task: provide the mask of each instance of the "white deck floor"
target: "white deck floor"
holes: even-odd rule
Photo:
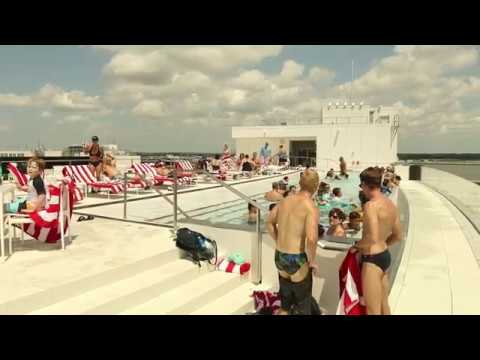
[[[410,221],[409,232],[401,264],[390,297],[392,312],[399,315],[404,314],[480,314],[480,269],[470,246],[467,236],[479,236],[461,213],[440,195],[418,182],[410,181],[402,181],[402,188],[408,199],[410,207]]]

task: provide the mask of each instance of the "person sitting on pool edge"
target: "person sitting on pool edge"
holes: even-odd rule
[[[380,189],[383,194],[387,196],[389,196],[392,194],[392,190],[394,186],[392,179],[384,179]]]
[[[218,154],[217,153],[212,161],[212,167],[213,171],[219,171],[220,169],[221,164],[220,155]]]
[[[250,203],[248,203],[248,224],[256,224],[257,220],[257,215],[258,209]],[[256,202],[256,200],[253,200],[253,202]]]
[[[45,161],[36,157],[33,157],[28,160],[27,167],[29,178],[28,184],[24,186],[16,185],[21,190],[27,192],[26,200],[22,201],[14,201],[9,204],[6,210],[11,213],[22,213],[27,214],[37,212],[42,210],[45,208],[47,201],[47,196],[46,187],[41,175],[45,168]]]
[[[400,176],[396,175],[395,176],[392,181],[395,186],[398,187],[400,186],[400,181],[402,180]]]
[[[273,184],[272,182],[272,190],[266,193],[264,198],[270,202],[277,202],[282,200],[283,198],[282,194],[279,191],[279,184],[278,182],[274,182]]]
[[[248,154],[246,154],[244,160],[243,164],[242,165],[242,172],[247,172],[249,173],[253,171],[254,169],[254,165],[250,159]]]
[[[329,222],[330,226],[327,232],[327,235],[339,237],[345,237],[346,235],[345,229],[343,225],[343,223],[346,219],[346,215],[345,214],[342,210],[338,208],[333,208],[329,213]]]

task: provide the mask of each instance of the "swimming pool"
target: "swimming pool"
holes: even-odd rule
[[[246,201],[239,199],[227,203],[223,203],[188,212],[189,216],[196,220],[206,221],[215,224],[247,225],[255,229],[255,224],[248,224],[248,213]],[[331,202],[325,206],[319,206],[320,214],[320,223],[324,226],[328,226],[328,213],[332,208],[337,207],[343,210],[348,215],[352,210],[351,203],[359,205],[358,193],[359,189],[359,178],[358,173],[351,173],[348,179],[334,180],[320,179],[329,184],[332,190],[336,187],[341,188],[343,194],[341,202]],[[268,184],[262,193],[249,196],[265,208],[268,208],[271,203],[264,199],[264,193],[270,190],[270,184]],[[289,178],[289,185],[295,185],[299,188],[299,174]],[[262,214],[262,221],[264,224],[267,214]]]

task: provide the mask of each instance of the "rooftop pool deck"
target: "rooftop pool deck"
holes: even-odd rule
[[[247,277],[215,271],[206,265],[201,268],[180,257],[175,245],[172,232],[166,227],[171,220],[172,206],[155,192],[144,194],[128,194],[127,218],[124,222],[122,197],[89,197],[80,203],[74,213],[72,227],[73,241],[64,252],[59,247],[30,240],[15,239],[13,254],[0,264],[0,278],[4,291],[0,292],[0,314],[225,314],[240,315],[253,311],[252,290],[277,289],[272,274],[265,270],[262,285],[254,286]],[[403,179],[401,189],[408,211],[406,237],[397,257],[397,269],[389,296],[393,314],[480,314],[480,268],[476,244],[480,244],[478,232],[462,212],[440,193],[422,182],[407,180],[408,167],[397,167]],[[325,313],[334,315],[338,301],[338,268],[344,256],[343,251],[318,248],[317,259],[320,266],[320,274],[314,278],[314,295]],[[193,188],[181,189],[178,198],[180,208],[184,211],[198,211],[198,207],[215,206],[216,199],[221,198],[225,202],[239,202],[235,195],[215,184],[198,184]],[[281,175],[236,182],[235,188],[250,196],[260,194],[271,187],[271,183],[286,175]],[[270,268],[271,239],[264,237],[264,262]],[[94,221],[76,222],[80,212],[97,216]],[[236,234],[239,242],[248,241],[247,232],[243,231]],[[231,229],[218,229],[229,234]]]

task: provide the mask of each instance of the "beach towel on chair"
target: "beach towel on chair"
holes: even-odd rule
[[[339,269],[340,293],[340,299],[336,315],[365,315],[366,311],[365,306],[362,305],[360,301],[363,294],[361,282],[361,271],[357,259],[357,253],[352,253],[348,251],[346,256]]]
[[[60,193],[61,191],[60,184],[56,185],[48,184],[48,189],[47,200],[48,206],[43,210],[29,214],[30,219],[34,222],[30,224],[23,224],[23,230],[32,237],[40,241],[48,243],[56,243],[61,238],[60,217]],[[64,232],[65,234],[70,224],[71,217],[75,200],[74,199],[73,187],[69,187],[67,183],[67,187],[70,205],[69,213],[64,213]]]

